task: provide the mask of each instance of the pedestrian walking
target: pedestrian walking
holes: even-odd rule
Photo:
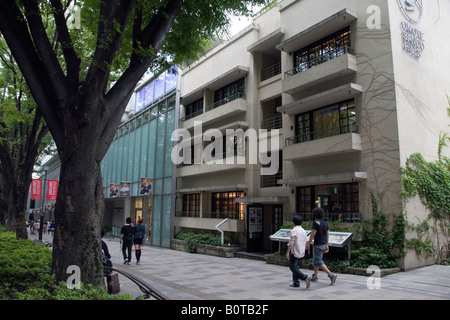
[[[301,226],[303,218],[299,215],[295,215],[293,218],[294,227],[291,233],[287,251],[286,258],[289,259],[289,265],[292,272],[293,282],[289,285],[292,287],[300,287],[300,280],[305,281],[307,290],[310,286],[310,277],[306,275],[300,270],[299,266],[304,257],[305,253],[305,249],[307,240],[307,236],[305,230]]]
[[[308,243],[306,245],[306,250],[309,250],[310,244],[314,239],[313,259],[314,273],[311,278],[311,281],[315,282],[318,281],[318,270],[320,269],[325,272],[326,272],[331,282],[330,285],[334,284],[336,280],[337,276],[329,270],[324,262],[323,257],[324,253],[328,253],[329,251],[328,240],[329,242],[329,228],[328,223],[324,220],[325,214],[324,210],[319,207],[312,210],[312,216],[314,220],[312,227],[312,229]]]
[[[143,243],[143,240],[145,236],[145,228],[143,224],[143,219],[139,218],[137,224],[133,227],[135,232],[134,235],[134,240],[136,259],[136,264],[139,265],[140,263],[141,252]]]
[[[122,252],[124,259],[124,264],[128,264],[129,265],[131,263],[132,249],[134,237],[134,229],[132,225],[132,221],[130,217],[129,216],[126,220],[126,224],[121,228],[120,241],[122,245]]]

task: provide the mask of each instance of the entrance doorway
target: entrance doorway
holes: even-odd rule
[[[146,236],[144,240],[144,244],[146,241],[150,241],[151,237],[152,207],[152,196],[148,196],[144,197],[137,197],[133,198],[132,205],[132,218],[135,225],[140,218],[144,220],[143,224],[145,228],[146,232]]]
[[[283,223],[283,206],[280,204],[269,204],[267,205],[249,205],[247,208],[247,252],[273,252],[278,250],[278,244],[270,240],[270,236],[280,229]]]
[[[257,252],[263,250],[263,206],[256,206],[252,205],[247,207],[247,252]]]

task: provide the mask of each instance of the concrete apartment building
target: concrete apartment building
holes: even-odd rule
[[[450,45],[450,23],[444,14],[450,12],[449,1],[357,0],[283,0],[276,7],[261,13],[254,22],[227,42],[218,46],[201,58],[180,70],[181,94],[178,127],[189,147],[176,154],[185,160],[177,166],[175,230],[213,230],[223,219],[228,218],[222,229],[246,246],[247,251],[271,251],[273,244],[268,238],[297,212],[308,219],[316,201],[325,209],[329,220],[360,222],[371,217],[371,192],[377,198],[380,211],[397,214],[407,211],[410,221],[423,220],[428,214],[417,198],[407,202],[400,197],[401,185],[400,168],[411,154],[419,151],[429,160],[436,160],[439,135],[449,131],[447,94],[450,94]],[[406,269],[429,263],[411,252],[403,259],[401,267]],[[278,171],[263,176],[261,169],[277,162]],[[263,148],[270,139],[269,153]]]

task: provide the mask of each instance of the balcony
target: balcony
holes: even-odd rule
[[[281,114],[277,114],[277,115],[271,118],[266,119],[261,121],[261,129],[265,129],[269,130],[274,129],[278,129],[282,128],[282,116]]]
[[[247,110],[247,106],[246,97],[244,93],[237,93],[233,95],[222,100],[218,101],[211,105],[205,107],[205,112],[199,112],[199,114],[186,119],[186,117],[182,119],[179,128],[189,129],[194,127],[194,121],[201,121],[203,126],[212,123],[216,121],[220,121],[226,118],[245,113]]]
[[[283,149],[283,156],[285,161],[298,161],[315,158],[360,152],[361,150],[361,140],[360,136],[356,131],[356,125],[352,124],[347,133],[335,135],[331,135],[330,132],[321,131],[293,137],[286,139],[286,145]],[[339,127],[326,130],[339,130]]]
[[[204,215],[212,217],[204,217],[200,218],[196,217],[190,217],[176,216],[174,223],[176,226],[194,229],[212,230],[216,230],[215,226],[221,222],[225,219],[220,216],[228,217],[228,214],[219,215],[215,213],[207,213]],[[235,217],[230,219],[222,228],[222,230],[228,232],[244,232],[245,228],[245,220],[239,220]]]
[[[293,94],[305,89],[328,82],[330,82],[340,77],[353,74],[357,72],[357,62],[355,57],[351,48],[347,47],[339,47],[333,49],[330,53],[318,57],[312,60],[306,61],[296,66],[295,68],[285,72],[285,79],[283,79],[282,87],[283,93]]]
[[[245,170],[247,165],[245,156],[241,156],[237,155],[230,156],[225,153],[212,157],[210,156],[195,160],[193,164],[184,164],[178,165],[177,170],[177,176],[182,177],[186,177],[200,175],[212,174],[223,171]]]
[[[280,61],[262,70],[261,69],[260,80],[262,82],[271,78],[277,75],[281,74],[281,61]]]

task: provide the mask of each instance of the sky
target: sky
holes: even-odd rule
[[[232,36],[233,36],[246,27],[252,23],[252,18],[242,16],[240,17],[232,17],[231,19],[231,23],[230,32]]]

